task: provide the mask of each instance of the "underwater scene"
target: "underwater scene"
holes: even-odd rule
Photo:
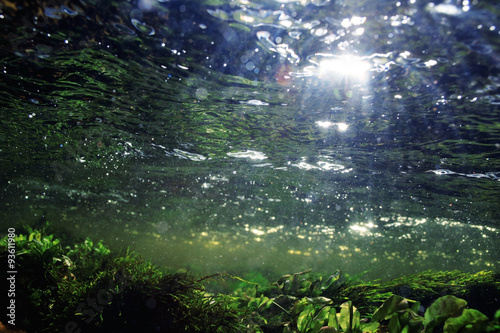
[[[500,3],[494,0],[183,0],[60,0],[0,1],[0,235],[2,294],[8,311],[0,314],[0,332],[319,332],[500,332],[500,261]],[[91,295],[102,299],[91,316],[80,303]],[[128,303],[145,304],[142,310],[126,308]],[[126,320],[140,312],[143,320]],[[434,309],[455,309],[446,315]]]

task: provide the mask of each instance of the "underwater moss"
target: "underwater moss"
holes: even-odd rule
[[[24,309],[18,315],[15,327],[31,332],[134,332],[138,331],[155,332],[223,332],[240,331],[245,316],[245,312],[235,310],[231,303],[231,298],[226,295],[211,295],[206,292],[201,279],[187,274],[169,274],[163,272],[149,261],[145,260],[136,253],[129,251],[121,255],[114,255],[101,243],[95,243],[88,239],[72,246],[64,245],[52,234],[48,235],[42,231],[29,229],[29,235],[16,235],[17,265],[20,272],[16,288],[20,291],[16,297],[17,307]],[[7,242],[5,237],[0,243],[0,259],[5,260],[7,256]],[[0,321],[8,324],[8,318],[2,312]],[[2,289],[8,288],[3,279]]]

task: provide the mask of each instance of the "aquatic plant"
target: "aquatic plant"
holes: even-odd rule
[[[498,321],[500,318],[500,310],[496,311],[493,320],[490,322],[487,316],[475,309],[466,309],[467,302],[460,298],[450,295],[443,296],[434,301],[426,311],[423,317],[418,315],[418,311],[420,306],[420,302],[408,300],[400,296],[393,295],[383,303],[383,304],[373,315],[371,321],[389,321],[386,330],[390,332],[433,332],[437,329],[444,332],[497,332],[500,328]],[[409,302],[413,303],[410,308]]]
[[[321,333],[402,332],[410,333],[425,332],[500,332],[500,311],[481,288],[496,297],[500,289],[498,274],[487,272],[468,274],[457,272],[426,272],[381,283],[373,282],[363,283],[356,277],[344,277],[339,270],[325,278],[308,270],[282,276],[273,284],[258,273],[247,273],[248,281],[223,272],[203,277],[196,277],[187,273],[167,273],[131,250],[115,256],[101,241],[96,243],[88,239],[69,245],[46,231],[48,225],[39,229],[26,228],[27,233],[16,235],[17,262],[20,273],[17,285],[16,303],[22,310],[15,326],[27,331],[50,332],[58,331],[105,332],[133,332],[137,331],[180,332],[276,332]],[[206,282],[228,278],[237,281],[233,294],[208,293],[205,287]],[[0,260],[5,260],[7,253],[7,237],[0,240]],[[481,303],[472,295],[484,295],[482,309],[466,307]],[[0,321],[8,323],[2,312]],[[4,289],[6,282],[0,281]],[[403,291],[406,295],[396,295]]]
[[[89,239],[71,246],[63,246],[60,240],[53,235],[44,234],[44,230],[30,230],[28,235],[18,234],[15,239],[16,243],[18,270],[23,272],[17,282],[17,290],[21,291],[16,296],[16,305],[23,309],[15,326],[28,331],[51,332],[59,331],[106,332],[143,331],[180,331],[223,332],[240,331],[246,312],[235,310],[230,295],[208,295],[202,283],[205,278],[200,279],[188,274],[169,274],[163,272],[149,261],[142,259],[137,253],[130,251],[118,256],[114,255],[101,242],[95,243]],[[0,259],[5,260],[7,253],[7,241],[5,236],[0,242]],[[5,314],[1,313],[0,321],[7,323]]]
[[[312,299],[304,298],[295,304],[292,314],[300,311],[297,316],[293,316],[292,320],[285,324],[284,332],[293,332],[295,331],[307,333],[324,332],[343,332],[350,333],[375,332],[379,326],[379,322],[365,323],[361,323],[361,316],[359,311],[353,306],[351,301],[343,303],[340,307],[340,311],[337,313],[334,307],[321,305],[326,302],[328,304],[332,302],[325,298],[320,298]],[[296,331],[294,328],[296,325]]]
[[[371,319],[372,322],[379,322],[383,320],[388,321],[387,328],[388,332],[398,332],[402,331],[410,333],[413,332],[420,332],[423,320],[418,314],[420,307],[420,302],[409,300],[397,295],[391,295],[374,313]],[[410,307],[409,303],[413,303]]]
[[[328,333],[344,332],[349,333],[376,332],[388,332],[393,333],[402,332],[409,333],[442,331],[443,332],[467,332],[471,333],[490,332],[498,332],[500,328],[500,310],[498,310],[491,321],[480,311],[473,309],[466,309],[467,301],[451,295],[441,297],[431,304],[423,316],[419,315],[420,302],[406,299],[400,296],[392,295],[375,311],[368,323],[368,318],[361,318],[361,314],[350,300],[340,305],[340,309],[338,313],[328,298],[321,297],[309,298],[305,297],[295,302],[290,311],[286,311],[289,316],[289,320],[283,324],[283,332],[315,333],[319,332]],[[268,309],[272,299],[267,298],[261,310]],[[271,329],[263,331],[275,331]]]
[[[423,307],[427,307],[438,298],[445,295],[453,295],[466,300],[470,306],[479,310],[489,317],[493,316],[500,298],[500,274],[492,271],[482,271],[472,274],[459,271],[438,271],[430,270],[414,274],[402,276],[385,282],[375,281],[363,282],[347,285],[342,291],[343,297],[352,301],[359,306],[360,310],[365,313],[373,313],[381,303],[392,295],[399,295],[409,299],[419,300]]]
[[[253,286],[254,293],[242,293],[242,289],[235,292],[248,301],[247,307],[253,311],[252,317],[260,319],[262,332],[275,332],[279,328],[286,332],[400,332],[414,333],[424,331],[429,332],[439,329],[445,332],[496,332],[499,328],[500,309],[493,315],[499,304],[489,302],[487,297],[483,306],[494,320],[490,321],[487,316],[477,309],[465,309],[466,300],[452,295],[440,297],[445,291],[453,291],[466,297],[470,296],[469,288],[478,291],[482,285],[495,295],[500,290],[498,275],[491,272],[481,272],[474,274],[466,274],[458,271],[448,272],[435,272],[435,276],[429,271],[381,283],[376,282],[362,283],[356,278],[342,279],[340,270],[325,279],[306,271],[297,273],[284,275],[267,287]],[[408,285],[416,288],[415,293],[420,295],[428,307],[424,314],[425,307],[421,301],[414,300],[392,293],[398,291],[409,291]],[[348,295],[359,301],[360,308],[353,306],[355,300],[350,300]],[[429,295],[433,295],[434,299],[429,302]],[[339,305],[340,311],[335,310]]]

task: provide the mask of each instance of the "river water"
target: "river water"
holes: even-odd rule
[[[89,1],[3,2],[0,8],[1,43],[0,140],[1,178],[0,226],[4,229],[49,221],[53,226],[76,237],[90,237],[118,250],[130,247],[164,267],[206,274],[221,272],[244,275],[252,270],[273,277],[310,268],[324,274],[340,269],[353,275],[365,271],[368,278],[387,278],[429,269],[474,271],[498,268],[500,255],[500,63],[500,6],[494,1],[444,1],[307,0]]]

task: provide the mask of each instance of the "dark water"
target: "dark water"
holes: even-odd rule
[[[309,268],[325,273],[340,269],[354,274],[368,269],[368,277],[383,278],[431,268],[467,270],[498,269],[500,248],[500,6],[494,1],[330,1],[326,0],[280,1],[96,1],[2,2],[0,9],[1,46],[0,137],[1,179],[0,226],[5,229],[44,220],[79,237],[102,239],[115,249],[132,247],[164,266],[208,274],[223,271],[241,275],[253,269],[273,276]]]

